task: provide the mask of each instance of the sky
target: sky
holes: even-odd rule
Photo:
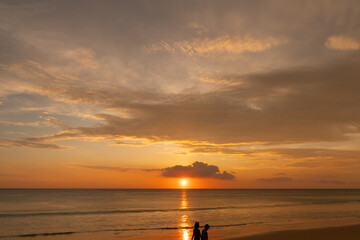
[[[19,1],[1,0],[0,8],[0,188],[181,188],[181,179],[187,178],[187,188],[360,188],[360,1],[253,0],[243,1],[176,1],[170,0],[134,1]]]

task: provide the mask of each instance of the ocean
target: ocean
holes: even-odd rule
[[[13,189],[1,189],[0,194],[0,239],[41,239],[45,240],[66,239],[86,239],[90,240],[117,239],[165,239],[190,240],[194,223],[198,221],[202,227],[206,224],[210,225],[209,235],[210,239],[221,239],[229,237],[276,230],[308,228],[347,225],[360,223],[360,190],[270,190],[190,189],[182,190],[140,189]]]

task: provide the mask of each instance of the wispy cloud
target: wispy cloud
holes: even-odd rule
[[[65,57],[76,62],[82,66],[85,67],[89,68],[96,69],[100,66],[99,65],[98,61],[96,61],[94,52],[92,49],[82,48],[77,48],[79,49],[69,50],[64,53],[64,55]]]
[[[351,37],[339,35],[329,37],[326,41],[325,44],[326,47],[331,49],[348,51],[349,50],[359,50],[360,48],[360,41],[357,40]]]
[[[62,149],[68,149],[68,147],[63,146],[55,144],[43,143],[36,142],[27,140],[0,140],[0,146],[3,147],[29,147],[34,148],[53,149],[57,150]]]
[[[263,38],[264,39],[255,38],[250,35],[240,36],[233,36],[226,35],[212,39],[207,38],[203,39],[195,39],[191,41],[183,41],[174,43],[174,46],[179,49],[184,53],[189,55],[202,54],[218,54],[224,53],[239,54],[245,52],[259,52],[264,51],[285,42],[271,37]]]
[[[271,183],[287,182],[293,182],[293,179],[290,177],[274,177],[270,178],[260,178],[256,180],[260,182]]]
[[[67,127],[65,122],[63,121],[61,121],[54,117],[49,115],[40,115],[39,117],[41,120],[33,122],[22,122],[4,121],[0,121],[0,125],[17,126],[27,126],[36,127],[47,126],[65,128]]]
[[[4,121],[0,121],[0,124],[6,125],[19,126],[29,126],[36,127],[40,126],[40,122],[18,122]]]
[[[155,53],[161,51],[173,52],[176,50],[188,55],[216,54],[239,54],[245,52],[259,52],[267,50],[274,47],[287,42],[285,40],[281,40],[271,37],[259,38],[255,38],[249,34],[242,36],[237,35],[235,36],[225,35],[214,38],[197,38],[190,40],[179,41],[172,44],[162,41],[159,43],[144,47],[144,51],[148,53]]]
[[[346,184],[346,182],[339,180],[317,180],[313,182],[324,184],[334,184],[341,185]]]
[[[87,165],[73,164],[73,166],[84,168],[98,170],[106,170],[115,171],[126,172],[133,169],[130,168],[117,167],[111,166],[105,166],[97,165],[95,166]]]

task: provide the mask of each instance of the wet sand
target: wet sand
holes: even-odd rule
[[[290,240],[288,239],[295,240],[351,240],[360,239],[360,225],[352,225],[350,226],[335,227],[323,228],[310,229],[298,230],[288,230],[272,232],[265,233],[247,236],[238,237],[234,238],[227,238],[227,240]]]

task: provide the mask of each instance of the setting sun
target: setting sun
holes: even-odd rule
[[[184,188],[187,184],[187,180],[186,179],[182,179],[181,182],[181,184]]]

